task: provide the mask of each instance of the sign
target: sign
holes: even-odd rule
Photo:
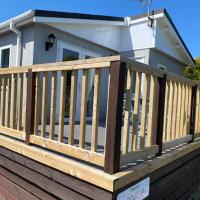
[[[124,191],[118,194],[117,199],[118,200],[142,200],[149,196],[150,180],[149,176],[148,178],[147,178],[131,187]]]

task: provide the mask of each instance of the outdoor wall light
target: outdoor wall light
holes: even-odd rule
[[[55,42],[56,38],[54,34],[51,34],[47,36],[47,42],[46,40],[45,50],[47,51],[51,48],[52,48]]]

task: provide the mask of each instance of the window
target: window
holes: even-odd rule
[[[10,47],[6,47],[8,48],[4,48],[0,49],[0,64],[1,68],[6,68],[10,66]]]

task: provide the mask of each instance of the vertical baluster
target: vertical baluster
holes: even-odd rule
[[[171,138],[171,129],[172,113],[172,109],[173,103],[172,105],[173,97],[173,86],[174,88],[173,84],[174,85],[172,81],[170,79],[169,84],[169,93],[168,108],[167,117],[167,121],[166,128],[167,126],[166,131],[166,139],[168,142]]]
[[[167,139],[167,123],[168,109],[169,94],[169,81],[166,82],[166,86],[165,101],[164,116],[163,132],[163,136],[165,136],[163,138],[165,142]]]
[[[184,127],[183,129],[184,125],[184,113],[185,99],[185,86],[186,85],[182,84],[182,93],[181,100],[182,98],[181,104],[181,108],[180,123],[180,136],[183,136]]]
[[[178,94],[178,83],[176,82],[174,82],[174,93],[173,104],[172,119],[172,135],[171,139],[175,139],[177,135],[176,130],[177,118],[176,120],[177,112],[178,100],[177,102]]]
[[[141,121],[140,138],[140,147],[141,149],[144,148],[145,144],[145,140],[146,132],[147,112],[148,90],[148,85],[149,75],[144,74],[143,84],[142,95],[142,106],[141,117]]]
[[[199,103],[199,99],[200,101],[199,96],[199,91],[200,91],[198,87],[196,94],[196,102],[195,115],[196,116],[195,119],[195,133],[198,133],[198,129],[197,131],[198,127],[198,120],[199,122],[198,115],[198,111],[200,106]]]
[[[6,86],[6,95],[5,99],[6,97],[5,104],[6,102],[5,109],[5,125],[6,127],[10,127],[10,101],[11,93],[10,95],[11,90],[10,83],[10,77],[9,74],[6,80],[7,81]]]
[[[101,69],[97,69],[95,70],[94,83],[94,93],[93,106],[93,110],[92,127],[92,139],[91,150],[93,151],[97,151],[98,141],[98,134],[99,118],[99,112],[100,96],[101,79]]]
[[[151,75],[150,78],[150,88],[149,105],[148,120],[147,137],[146,144],[147,146],[151,146],[153,143],[153,129],[156,112],[154,112],[155,110],[155,91],[156,77],[155,77]]]
[[[42,82],[42,107],[41,122],[41,136],[44,137],[45,137],[46,133],[46,116],[47,100],[47,89],[48,73],[46,72],[43,73]]]
[[[71,80],[71,86],[70,103],[70,113],[69,130],[69,144],[72,145],[74,144],[74,134],[75,120],[76,106],[77,90],[77,71],[72,71]]]
[[[23,98],[22,100],[23,90],[23,74],[19,74],[18,77],[18,90],[17,95],[18,101],[16,102],[18,102],[17,106],[18,104],[17,109],[17,130],[21,130],[22,126],[22,108],[23,100],[22,102]]]
[[[199,105],[197,113],[198,118],[197,127],[197,132],[200,133],[200,105]],[[200,102],[200,89],[198,94],[199,96],[199,104]]]
[[[40,73],[36,73],[35,78],[35,100],[34,111],[35,109],[34,114],[34,135],[38,135],[38,131],[39,115],[39,103],[40,87],[41,87],[40,82]]]
[[[187,134],[191,133],[190,132],[190,123],[191,113],[191,109],[192,95],[192,88],[193,87],[189,86],[189,90],[188,95],[189,96],[188,109],[187,124]]]
[[[177,109],[176,124],[176,137],[179,137],[180,135],[180,122],[181,108],[181,102],[182,98],[181,100],[182,94],[182,90],[181,83],[178,83],[178,104]]]
[[[80,131],[79,146],[80,148],[84,148],[85,146],[85,139],[86,125],[87,109],[87,91],[88,85],[87,87],[88,83],[88,72],[87,70],[83,70],[82,83],[82,90],[81,105],[80,122]]]
[[[125,106],[124,121],[123,139],[122,153],[125,154],[128,152],[129,142],[130,123],[130,117],[131,107],[132,91],[132,81],[133,71],[131,71],[130,68],[127,72],[127,76],[126,91],[126,102]]]
[[[5,77],[2,77],[1,80],[1,118],[0,123],[3,127],[4,126],[5,116]]]
[[[17,87],[16,80],[16,74],[12,74],[11,81],[11,107],[10,122],[10,127],[14,129],[16,125],[16,87],[17,89],[16,85]]]
[[[188,111],[188,100],[189,102],[188,97],[189,99],[188,91],[188,87],[189,86],[185,85],[185,104],[183,105],[184,107],[183,124],[183,134],[184,136],[187,135],[187,125]]]
[[[63,142],[64,129],[64,125],[65,109],[65,104],[66,88],[66,72],[63,72],[62,70],[61,74],[60,89],[60,100],[59,117],[59,123],[58,136],[58,140],[59,142]]]
[[[56,91],[57,83],[56,85],[57,81],[57,74],[56,72],[52,72],[51,81],[51,99],[50,114],[50,139],[54,140],[52,139],[54,139],[55,123],[56,106]]]
[[[23,131],[25,131],[27,127],[27,123],[26,125],[27,121],[26,119],[27,109],[27,75],[25,72],[23,75],[23,115],[22,119],[24,120],[22,120],[23,126]]]
[[[131,147],[132,145],[132,151],[136,150],[137,148],[137,143],[138,127],[139,114],[140,104],[140,92],[141,80],[142,74],[140,72],[136,72],[136,76],[135,89],[135,94],[134,105],[133,116],[133,120],[132,137],[132,142]]]

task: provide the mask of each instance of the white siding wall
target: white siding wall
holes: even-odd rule
[[[120,26],[102,25],[91,25],[83,24],[85,25],[77,24],[55,24],[49,23],[48,25],[52,26],[60,30],[68,32],[80,37],[91,41],[109,48],[119,51],[120,49],[120,44],[121,28]]]
[[[155,20],[154,26],[153,28],[149,28],[147,24],[147,20],[146,22],[136,23],[138,24],[133,24],[128,27],[121,26],[103,25],[95,25],[83,24],[85,25],[77,24],[68,24],[48,23],[48,25],[52,26],[60,30],[68,32],[80,37],[91,41],[104,46],[120,52],[147,48],[155,47],[156,22]]]
[[[125,29],[122,31],[121,46],[121,51],[137,50],[140,49],[151,48],[155,47],[155,43],[156,25],[156,20],[153,27],[153,28],[148,27],[147,21],[146,21],[130,25],[130,27]]]

